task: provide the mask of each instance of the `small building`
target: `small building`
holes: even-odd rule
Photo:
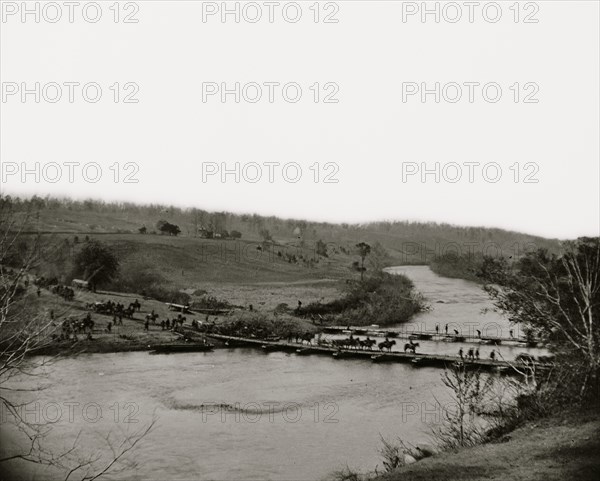
[[[89,283],[90,282],[79,279],[73,279],[71,285],[73,286],[71,287],[82,289],[88,289],[89,291]]]
[[[203,228],[202,228],[198,230],[198,234],[201,238],[212,239],[214,236],[214,232],[210,230]]]

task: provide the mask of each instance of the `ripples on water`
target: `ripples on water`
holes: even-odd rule
[[[69,402],[98,403],[104,418],[96,423],[87,422],[76,408],[73,422],[68,422],[68,409],[63,406],[63,415],[52,431],[53,441],[59,445],[73,439],[83,429],[81,444],[91,450],[105,448],[95,433],[141,426],[157,415],[159,424],[136,451],[137,471],[120,474],[116,479],[318,480],[345,466],[365,471],[381,465],[377,450],[380,445],[380,434],[387,438],[401,437],[412,442],[428,441],[429,423],[435,421],[435,415],[422,408],[432,409],[435,397],[443,401],[447,394],[440,381],[440,369],[418,368],[403,364],[374,364],[366,360],[341,360],[320,356],[299,356],[276,352],[267,354],[253,349],[231,349],[212,352],[169,355],[150,355],[142,353],[97,354],[62,360],[55,364],[45,381],[49,387],[39,393],[39,403],[55,402],[62,406]],[[414,322],[433,330],[438,322],[498,322],[507,327],[507,321],[494,313],[480,315],[481,309],[492,306],[478,286],[465,281],[441,278],[424,267],[394,268],[406,272],[436,309],[419,316]],[[123,422],[130,410],[123,410],[125,402],[139,410],[129,418],[140,422],[132,425]],[[432,343],[439,349],[457,350],[455,343]],[[115,420],[115,402],[121,407]],[[2,442],[10,440],[4,430]],[[23,478],[32,477],[30,470]],[[41,477],[52,475],[47,470]]]
[[[234,349],[203,353],[168,355],[149,355],[145,353],[95,354],[59,361],[49,374],[49,387],[40,393],[39,403],[55,402],[62,406],[69,402],[98,403],[105,418],[96,424],[86,423],[77,408],[74,423],[62,422],[53,428],[52,435],[62,439],[73,439],[81,429],[88,432],[129,427],[122,422],[114,423],[114,402],[122,406],[129,402],[139,406],[139,412],[131,417],[143,423],[149,422],[155,412],[159,419],[158,426],[140,446],[135,459],[141,464],[135,475],[127,474],[120,479],[320,479],[332,471],[346,465],[365,470],[374,468],[379,461],[377,451],[380,433],[387,437],[402,436],[407,439],[426,440],[426,427],[417,413],[402,419],[403,403],[433,402],[433,394],[442,395],[439,386],[440,370],[428,368],[416,369],[402,364],[376,365],[362,360],[342,361],[320,356],[296,356],[278,352],[266,354],[253,349]],[[98,450],[103,445],[92,437],[84,436],[83,443]],[[233,406],[233,410],[214,408],[221,406]],[[65,406],[63,421],[68,419]]]

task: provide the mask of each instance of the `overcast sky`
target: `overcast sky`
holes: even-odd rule
[[[1,128],[2,192],[64,195],[167,204],[339,222],[357,222],[387,219],[430,220],[468,225],[496,226],[551,237],[567,238],[598,234],[600,218],[599,123],[599,2],[556,1],[524,2],[515,10],[513,1],[469,8],[464,2],[426,2],[431,10],[439,3],[439,24],[432,12],[422,19],[421,2],[368,1],[300,2],[296,5],[240,2],[239,24],[232,13],[221,19],[221,2],[177,1],[121,2],[117,24],[112,0],[100,3],[102,16],[95,24],[95,7],[74,7],[72,24],[65,2],[27,2],[31,9],[40,4],[40,23],[33,13],[21,18],[21,2],[2,2],[0,73],[2,83]],[[238,104],[233,92],[221,98],[222,85],[234,91],[236,82],[240,84]],[[23,87],[34,90],[39,81],[39,104],[33,92],[22,97]],[[78,82],[71,103],[66,82]],[[93,104],[97,86],[101,87],[102,97]],[[438,104],[435,92],[436,81],[440,84]],[[422,99],[422,87],[432,90]],[[91,84],[83,97],[82,84]],[[223,179],[222,168],[231,170]]]

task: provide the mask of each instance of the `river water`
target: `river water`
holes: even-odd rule
[[[439,421],[440,410],[434,409],[435,399],[445,402],[448,395],[440,380],[441,370],[434,368],[417,368],[407,364],[374,364],[366,360],[338,360],[322,356],[300,356],[277,352],[267,354],[253,349],[231,349],[212,352],[169,355],[150,355],[146,353],[92,354],[58,361],[40,378],[22,380],[19,387],[45,386],[34,395],[38,405],[28,404],[27,417],[56,422],[47,438],[57,449],[69,445],[80,432],[78,444],[84,453],[105,450],[106,445],[99,434],[111,433],[116,440],[157,418],[157,424],[135,450],[136,470],[115,474],[112,479],[323,480],[335,470],[348,466],[363,471],[372,470],[382,462],[378,453],[381,435],[390,440],[398,436],[413,443],[429,441],[430,426]],[[401,267],[392,270],[407,273],[436,309],[417,317],[415,323],[433,330],[439,322],[478,322],[482,327],[489,322],[508,323],[495,313],[480,314],[483,309],[492,307],[479,286],[465,281],[441,278],[424,267]],[[20,465],[9,479],[44,479],[56,476],[55,471]],[[7,425],[2,425],[2,444],[6,450],[16,441]],[[456,349],[455,343],[431,343],[439,345],[438,349]],[[32,393],[19,393],[24,401],[33,399]]]
[[[511,324],[505,316],[495,311],[489,297],[478,284],[465,280],[448,278],[437,275],[426,266],[400,266],[386,269],[389,273],[404,274],[414,282],[415,287],[426,299],[429,309],[415,316],[410,323],[400,324],[392,327],[408,333],[415,331],[435,333],[437,325],[440,333],[444,333],[447,325],[450,335],[456,330],[460,335],[477,337],[479,329],[482,337],[495,337],[519,339],[525,337],[519,325]],[[479,347],[481,358],[487,358],[493,349],[498,357],[507,360],[512,360],[520,353],[526,352],[538,355],[548,355],[546,349],[531,349],[510,341],[500,346],[482,346],[466,343],[420,341],[419,352],[452,355],[456,355],[461,347],[465,353],[472,347]],[[397,348],[402,349],[404,343],[399,339]]]

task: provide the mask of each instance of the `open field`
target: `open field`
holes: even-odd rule
[[[339,279],[350,274],[351,261],[356,259],[343,254],[333,255],[329,258],[320,258],[310,249],[288,244],[267,246],[263,248],[259,242],[229,240],[203,239],[188,237],[175,237],[156,235],[105,235],[97,238],[112,247],[126,269],[129,264],[160,266],[160,273],[170,282],[182,288],[194,288],[196,283],[227,283],[288,282],[335,278]],[[298,257],[298,263],[290,263],[283,257],[287,253]]]
[[[119,258],[121,275],[126,276],[149,272],[159,280],[162,285],[192,294],[205,294],[228,301],[231,305],[246,306],[252,303],[255,308],[271,311],[279,304],[286,303],[294,308],[300,299],[305,304],[318,301],[326,302],[339,297],[344,278],[358,278],[359,274],[349,269],[355,257],[339,253],[326,258],[320,258],[309,249],[303,249],[292,246],[276,245],[263,248],[257,242],[130,234],[107,234],[92,237],[106,244]],[[68,283],[69,279],[60,275],[68,272],[70,259],[78,246],[74,245],[57,273],[62,282]],[[61,235],[55,236],[44,236],[49,242],[62,243],[66,239],[72,242],[73,236]],[[48,275],[48,268],[52,271],[56,267],[42,263],[40,267],[31,272],[36,275]],[[287,262],[283,256],[287,253],[295,255],[298,262]],[[133,293],[141,295],[140,291]]]

